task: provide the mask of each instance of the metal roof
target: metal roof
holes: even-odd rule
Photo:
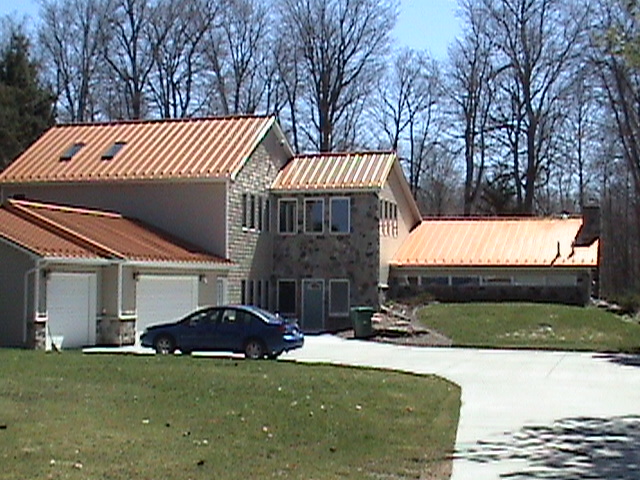
[[[213,179],[234,178],[251,154],[276,122],[274,116],[237,116],[229,117],[151,121],[127,121],[107,123],[60,125],[52,128],[45,133],[0,174],[0,183],[72,182],[177,179]],[[118,152],[116,144],[122,145]],[[107,154],[116,152],[112,157]]]
[[[392,259],[391,265],[402,267],[541,267],[545,266],[568,267],[596,267],[598,263],[598,240],[586,247],[573,247],[573,243],[582,224],[582,218],[526,218],[431,219],[423,220],[411,233]]]
[[[37,255],[43,257],[69,258],[80,259],[97,259],[101,258],[98,254],[73,242],[62,237],[24,219],[14,213],[0,207],[0,237]]]
[[[397,158],[395,152],[362,152],[360,153],[322,153],[296,156],[281,170],[272,185],[272,191],[319,191],[377,189],[382,188]]]
[[[80,256],[82,252],[90,252],[94,257],[124,259],[130,261],[231,265],[228,260],[208,254],[138,222],[123,217],[115,213],[25,201],[9,200],[0,211],[6,221],[0,223],[0,236],[4,236],[27,249],[46,256],[53,252],[64,252],[66,248],[71,254],[62,256]],[[43,248],[40,244],[51,245],[50,249]],[[10,236],[16,230],[23,234]]]

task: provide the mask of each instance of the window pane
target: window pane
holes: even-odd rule
[[[349,282],[345,280],[346,281],[330,281],[330,314],[336,315],[337,314],[348,314],[349,310]]]
[[[249,208],[250,220],[249,227],[253,229],[257,228],[256,227],[256,198],[254,194],[250,195],[250,203]]]
[[[247,227],[247,194],[242,194],[242,200],[241,198],[242,206],[242,227]]]
[[[296,310],[296,281],[278,281],[278,311],[282,314],[295,314]]]
[[[319,199],[310,200],[306,199],[305,202],[305,232],[310,233],[323,233],[324,209],[324,204],[323,200]]]
[[[331,232],[338,233],[349,233],[350,229],[350,202],[348,198],[333,198],[331,201]]]

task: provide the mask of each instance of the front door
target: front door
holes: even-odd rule
[[[324,280],[312,279],[306,279],[302,281],[302,328],[304,332],[318,332],[323,330],[324,326]]]

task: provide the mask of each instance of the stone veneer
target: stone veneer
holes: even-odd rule
[[[348,279],[350,283],[350,306],[369,306],[378,308],[378,287],[380,246],[378,222],[378,194],[375,192],[346,194],[342,193],[334,195],[296,195],[298,202],[298,233],[294,235],[274,235],[274,262],[272,288],[275,292],[278,279],[296,280],[297,287],[296,314],[301,321],[301,279],[323,279],[325,283],[325,298],[324,302],[325,320],[325,330],[331,331],[349,326],[349,317],[333,317],[329,315],[329,280],[334,279],[340,280]],[[351,234],[329,234],[330,216],[330,197],[350,197],[351,206]],[[324,233],[319,235],[304,233],[304,198],[324,198]],[[277,198],[295,198],[291,195],[280,194],[273,196],[274,229],[277,233]]]
[[[227,222],[229,226],[228,238],[229,242],[229,258],[235,263],[236,267],[230,271],[228,278],[227,294],[229,303],[241,303],[241,280],[267,280],[272,268],[272,235],[264,225],[262,231],[242,227],[243,203],[243,194],[255,195],[265,201],[269,198],[269,189],[281,167],[276,159],[271,156],[263,143],[256,150],[234,181],[229,183]],[[273,217],[271,222],[273,226]]]
[[[135,319],[131,318],[123,319],[116,317],[103,317],[97,320],[97,324],[96,343],[103,345],[118,345],[116,346],[133,345],[135,342]]]

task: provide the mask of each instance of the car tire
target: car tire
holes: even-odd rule
[[[245,358],[254,360],[263,358],[265,356],[266,350],[263,343],[257,339],[249,339],[245,344],[244,350]]]
[[[155,339],[154,343],[154,347],[157,354],[161,354],[165,355],[174,353],[176,348],[174,339],[167,335],[161,335]]]

